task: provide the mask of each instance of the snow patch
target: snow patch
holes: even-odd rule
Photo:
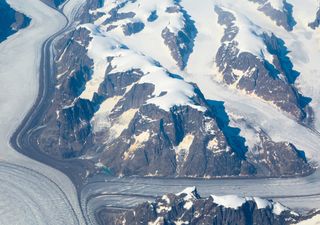
[[[100,162],[95,163],[95,167],[99,168],[103,168],[106,166],[104,164],[99,161]]]
[[[111,128],[112,138],[118,138],[125,129],[127,129],[130,123],[134,117],[138,110],[139,109],[129,109],[129,110],[121,114],[117,120],[115,124],[113,124]]]
[[[168,204],[170,204],[170,200],[168,196],[167,195],[163,195],[162,197],[162,201],[163,200]]]
[[[254,200],[256,204],[258,209],[263,209],[268,207],[272,207],[272,203],[269,201],[265,199],[262,199],[257,197],[253,197],[253,201]]]
[[[182,152],[184,155],[184,161],[186,160],[189,152],[189,150],[192,144],[195,137],[191,134],[187,134],[179,144],[177,147],[175,147],[176,154],[177,156],[181,154]]]
[[[320,225],[320,216],[319,214],[311,218],[300,222],[295,225]]]
[[[109,98],[103,102],[100,106],[99,110],[95,113],[93,118],[91,122],[93,125],[94,132],[98,132],[109,127],[110,127],[111,124],[108,118],[111,112],[122,97],[123,96],[114,96],[116,97]]]
[[[218,205],[220,205],[226,208],[231,208],[236,209],[242,206],[246,201],[246,199],[241,197],[239,197],[235,195],[229,195],[221,196],[211,195],[212,199],[213,197],[213,202]]]
[[[217,137],[214,138],[208,142],[207,148],[213,151],[215,151],[219,150],[218,141],[216,138]]]
[[[149,140],[150,134],[149,130],[144,132],[136,136],[134,136],[134,142],[124,154],[124,160],[132,159],[134,157],[134,153],[140,148],[143,147],[143,143]]]
[[[241,13],[241,11],[235,11],[221,7],[223,10],[233,14],[235,18],[233,22],[234,26],[238,27],[239,31],[235,38],[238,44],[237,48],[239,48],[241,53],[242,52],[248,52],[262,59],[266,58],[267,59],[273,59],[273,57],[268,51],[266,46],[264,42],[260,36],[264,33],[270,34],[268,31],[264,30],[258,25],[254,23],[253,22],[248,16]]]
[[[194,186],[192,187],[188,187],[186,188],[182,191],[176,194],[178,196],[183,195],[181,194],[186,194],[186,196],[184,198],[185,201],[192,200],[192,199],[196,199],[197,197],[195,195],[196,191],[196,187]]]
[[[249,151],[253,151],[255,148],[257,146],[261,144],[261,140],[259,134],[258,129],[253,128],[248,126],[243,118],[235,120],[232,119],[230,122],[230,125],[236,127],[238,127],[240,130],[240,136],[245,138],[245,143],[249,150]]]
[[[184,206],[184,209],[189,210],[192,208],[193,204],[193,202],[192,201],[188,201],[184,204],[183,208]]]
[[[265,3],[268,4],[269,2],[272,7],[273,8],[279,11],[283,11],[284,7],[283,1],[285,0],[269,0]]]

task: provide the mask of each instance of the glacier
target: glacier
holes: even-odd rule
[[[26,29],[20,31],[7,40],[0,44],[0,64],[1,68],[0,73],[1,80],[0,89],[0,150],[0,224],[19,224],[23,225],[48,224],[56,225],[59,224],[85,224],[79,204],[75,188],[71,182],[64,174],[45,165],[24,156],[17,152],[10,146],[9,141],[10,137],[30,109],[36,98],[39,84],[38,79],[42,43],[56,32],[63,28],[66,23],[66,19],[58,12],[50,8],[40,1],[36,0],[9,0],[8,3],[15,9],[32,18],[30,26]],[[76,7],[80,6],[82,2],[77,0],[70,0],[66,7],[66,15],[71,17]]]

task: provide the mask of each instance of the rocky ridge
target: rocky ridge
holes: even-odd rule
[[[266,101],[270,102],[284,111],[291,114],[301,121],[307,117],[306,113],[313,113],[308,105],[312,99],[302,96],[294,85],[295,81],[299,75],[299,72],[295,71],[292,63],[287,55],[288,51],[285,45],[284,41],[274,35],[264,31],[261,27],[256,27],[251,24],[249,28],[237,26],[239,16],[234,12],[228,11],[216,5],[215,11],[218,15],[218,23],[225,27],[223,36],[221,40],[222,44],[217,53],[216,58],[216,63],[219,70],[222,74],[222,79],[224,83],[232,87],[242,90],[247,94],[256,96]],[[252,50],[251,47],[243,44],[244,38],[249,35],[246,33],[252,33],[253,37],[251,42],[260,45],[261,49],[256,49]],[[250,20],[243,23],[252,23]]]
[[[231,195],[227,196],[217,196],[213,195],[207,198],[201,198],[195,188],[188,188],[177,194],[167,194],[158,198],[153,202],[146,202],[139,205],[134,208],[123,213],[115,214],[110,214],[110,211],[106,210],[99,213],[101,217],[105,218],[105,224],[151,224],[158,224],[156,225],[169,224],[175,225],[182,224],[217,224],[215,225],[226,224],[248,225],[255,224],[264,225],[275,224],[282,225],[295,223],[302,219],[300,215],[292,211],[281,204],[273,201],[254,197],[249,197],[245,198]]]

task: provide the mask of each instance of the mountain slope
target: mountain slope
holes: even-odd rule
[[[302,29],[307,29],[313,42],[317,42],[317,34],[308,24],[314,20],[297,18],[297,3],[289,1],[245,1],[241,4],[229,1],[205,1],[196,5],[192,0],[176,1],[171,0],[161,1],[108,1],[104,3],[96,0],[87,1],[77,28],[67,33],[56,44],[55,68],[56,82],[51,105],[39,124],[42,128],[36,139],[43,151],[55,157],[65,159],[81,159],[87,166],[88,174],[103,173],[116,175],[212,177],[231,176],[285,176],[306,175],[313,171],[309,163],[318,160],[315,156],[318,149],[316,131],[318,124],[317,92],[306,91],[308,85],[317,85],[304,81],[309,75],[293,55],[301,48],[293,48],[294,44],[290,38],[295,37],[296,43],[303,41]],[[318,55],[317,50],[309,54]],[[284,127],[288,127],[288,132],[283,131]],[[311,138],[309,143],[302,140]],[[310,57],[310,67],[314,63]],[[274,122],[274,118],[282,122]]]

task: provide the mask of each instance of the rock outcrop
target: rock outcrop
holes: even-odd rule
[[[201,198],[195,188],[188,188],[177,194],[167,194],[158,198],[153,202],[146,202],[139,205],[132,209],[126,211],[115,216],[108,216],[108,210],[99,214],[103,219],[106,225],[119,224],[129,225],[148,224],[155,224],[159,225],[170,224],[174,225],[183,224],[208,224],[219,225],[223,224],[238,225],[251,225],[255,224],[264,225],[281,225],[292,224],[301,219],[299,215],[277,202],[254,197],[250,198],[244,198],[236,196],[211,196],[207,198]]]
[[[12,8],[10,6],[5,0],[1,0],[3,1],[0,1],[0,43],[5,40],[10,36],[17,32],[19,30],[26,27],[30,24],[31,19],[27,17],[21,13],[16,11]]]

